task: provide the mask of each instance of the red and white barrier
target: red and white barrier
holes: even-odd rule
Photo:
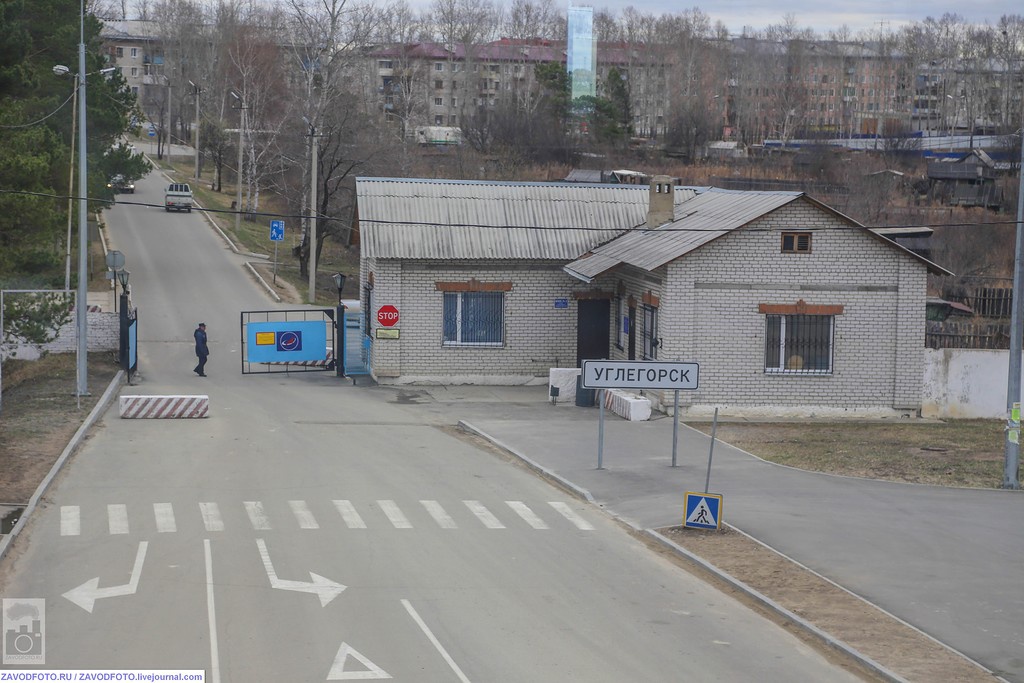
[[[121,418],[203,418],[208,417],[209,407],[209,399],[207,395],[173,395],[165,396],[143,395],[121,395],[119,399],[119,413]]]

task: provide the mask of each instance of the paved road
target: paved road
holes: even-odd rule
[[[437,428],[433,419],[392,395],[380,401],[328,374],[240,375],[238,311],[273,307],[249,281],[239,262],[195,214],[167,214],[159,209],[119,206],[107,217],[114,241],[126,257],[140,318],[140,382],[125,391],[150,394],[208,393],[212,416],[205,420],[120,420],[112,410],[67,466],[4,565],[3,596],[46,598],[46,664],[52,668],[204,668],[214,681],[306,681],[381,678],[409,681],[485,681],[856,680],[784,631],[647,550],[601,512]],[[205,379],[194,376],[191,331],[198,320],[207,321],[212,354]],[[157,196],[161,182],[150,178],[138,183],[138,197]]]
[[[710,490],[725,495],[725,520],[962,652],[1012,681],[1024,683],[1024,493],[1018,491],[976,490],[900,484],[816,474],[770,464],[719,442],[715,448]],[[544,387],[514,389],[460,388],[419,390],[406,389],[406,400],[437,416],[449,409],[508,446],[591,492],[600,504],[639,527],[654,528],[681,524],[683,491],[703,491],[710,439],[698,431],[681,427],[676,469],[671,468],[672,419],[633,424],[612,416],[606,423],[604,471],[597,471],[597,410],[547,405]]]

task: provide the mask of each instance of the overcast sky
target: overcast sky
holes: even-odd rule
[[[793,14],[800,28],[811,28],[822,34],[846,25],[854,32],[866,30],[878,31],[882,21],[886,30],[895,30],[906,24],[923,21],[928,15],[938,19],[945,13],[958,14],[969,22],[995,25],[1002,15],[1024,15],[1024,4],[1017,0],[881,0],[719,0],[700,2],[667,3],[662,0],[612,0],[587,2],[576,0],[575,5],[607,9],[616,14],[631,5],[641,12],[659,14],[697,7],[710,16],[713,22],[720,21],[726,25],[731,33],[740,34],[745,25],[758,30],[773,24],[783,24],[785,15]]]

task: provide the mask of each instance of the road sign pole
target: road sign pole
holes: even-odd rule
[[[600,470],[604,469],[603,464],[604,427],[605,423],[604,396],[604,389],[598,390],[599,414],[599,428],[598,451],[598,458],[597,469]]]
[[[717,426],[718,408],[716,407],[714,412],[713,423],[711,438],[711,442],[709,450],[709,454],[707,472],[704,493],[709,493],[709,486],[713,453],[714,445],[716,436]]]
[[[672,453],[671,466],[676,468],[677,464],[678,425],[679,401],[679,390],[675,390],[674,395],[673,431]]]
[[[275,248],[274,259],[273,282],[276,286],[276,280],[278,260],[278,243],[276,240],[274,243]]]

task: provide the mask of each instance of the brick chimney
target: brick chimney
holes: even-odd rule
[[[649,208],[646,223],[647,228],[654,228],[672,221],[674,217],[674,187],[673,178],[663,175],[652,177],[649,189]]]

